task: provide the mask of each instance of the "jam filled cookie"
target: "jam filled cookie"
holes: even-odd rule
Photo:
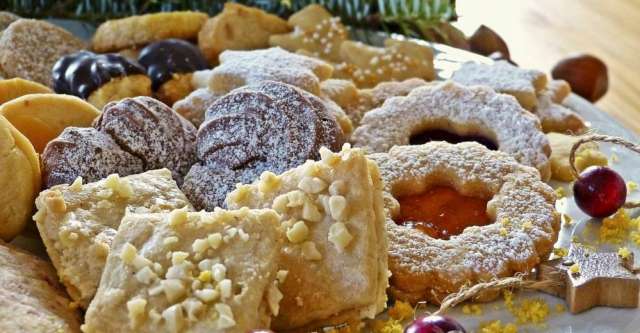
[[[186,41],[175,39],[170,39],[150,44],[141,50],[137,61],[146,68],[147,75],[152,79],[152,88],[155,93],[157,98],[169,105],[173,105],[178,100],[182,99],[194,90],[191,82],[193,72],[206,69],[208,65],[206,60],[198,48],[194,45]]]
[[[57,60],[62,56],[76,52],[84,48],[84,43],[67,31],[44,21],[20,19],[4,30],[0,36],[0,66],[3,77],[8,78],[18,77],[37,82],[50,87],[53,87],[52,69]]]
[[[498,92],[511,95],[516,98],[523,108],[532,111],[537,104],[537,93],[544,89],[547,84],[547,76],[542,72],[537,70],[525,69],[519,68],[505,61],[501,60],[490,65],[473,62],[468,62],[463,64],[460,69],[453,73],[452,80],[468,86],[475,85],[482,85],[489,86]]]
[[[127,214],[123,219],[113,244],[98,291],[87,312],[84,333],[95,333],[108,331],[145,333],[164,332],[199,332],[244,333],[259,328],[269,328],[271,315],[278,314],[282,294],[279,290],[279,279],[286,278],[286,272],[278,273],[278,256],[282,242],[282,235],[279,229],[279,216],[272,210],[243,210],[187,213],[181,210],[158,214]]]
[[[322,5],[312,4],[295,13],[289,17],[288,22],[290,26],[294,27],[294,31],[286,34],[274,35],[269,38],[269,44],[272,46],[278,46],[293,52],[302,51],[315,57],[323,59],[335,63],[340,63],[342,59],[340,52],[341,43],[348,39],[348,31],[340,21],[340,17],[333,17]]]
[[[276,331],[314,332],[321,331],[320,327],[348,322],[358,322],[364,318],[372,318],[386,307],[386,290],[388,286],[387,247],[383,206],[382,185],[377,167],[366,158],[360,149],[351,149],[346,145],[340,153],[334,153],[323,147],[320,152],[321,161],[309,161],[280,175],[266,172],[250,185],[238,185],[237,189],[228,195],[226,201],[229,207],[271,208],[279,213],[287,237],[280,255],[280,268],[288,271],[287,277],[280,289],[283,294],[279,313],[271,327]]]
[[[60,332],[79,333],[81,321],[80,317],[60,285],[55,271],[49,262],[0,241],[0,274],[2,281],[0,288],[0,332]]]
[[[212,70],[209,87],[212,91],[223,94],[241,86],[258,83],[262,81],[269,80],[290,84],[316,95],[320,92],[320,82],[332,76],[333,68],[323,61],[309,57],[288,52],[278,47],[263,50],[247,51],[225,51],[220,56],[220,65]]]
[[[587,128],[585,121],[582,117],[572,110],[562,105],[562,101],[570,94],[571,89],[568,83],[563,80],[554,80],[548,83],[546,88],[539,92],[537,105],[533,113],[540,119],[544,133],[553,132],[577,134],[585,132]]]
[[[94,119],[101,114],[94,106],[74,96],[51,94],[29,94],[0,105],[0,114],[8,120],[24,135],[29,139],[38,153],[42,153],[48,142],[57,137],[65,128],[73,126],[80,127],[90,127]]]
[[[41,176],[38,156],[28,139],[24,136],[2,116],[0,116],[0,185],[5,190],[0,198],[0,238],[9,241],[20,232],[29,220],[33,208],[33,201],[40,189]]]
[[[123,217],[128,210],[135,212],[167,212],[177,209],[193,210],[191,206],[172,178],[170,170],[162,169],[120,178],[117,174],[113,174],[98,182],[83,184],[83,178],[78,178],[69,185],[59,185],[40,193],[36,201],[37,210],[34,219],[49,255],[58,272],[59,280],[65,285],[70,296],[83,308],[87,308],[97,289],[114,238]]]
[[[181,12],[169,12],[148,14],[107,21],[99,26],[92,40],[92,46],[95,51],[100,53],[116,51],[124,49],[133,48],[157,41],[172,38],[176,38],[188,40],[194,40],[203,25],[208,18],[208,14],[189,11],[183,11]]]
[[[479,86],[467,87],[451,82],[445,82],[437,85],[415,88],[407,97],[395,97],[388,100],[379,108],[366,113],[351,139],[357,146],[364,147],[370,152],[384,152],[395,146],[445,139],[461,141],[479,141],[492,148],[496,148],[513,156],[520,163],[534,167],[539,170],[543,180],[548,180],[550,176],[550,166],[548,157],[551,152],[547,138],[541,130],[538,119],[522,108],[513,97],[497,93],[486,87]]]
[[[118,54],[97,54],[87,51],[82,51],[60,58],[53,68],[54,89],[57,93],[74,95],[85,99],[90,103],[100,109],[109,102],[119,100],[126,97],[145,96],[151,95],[151,80],[145,74],[144,68],[130,60]]]
[[[269,14],[262,10],[231,2],[224,3],[224,8],[221,13],[210,19],[203,26],[198,35],[198,45],[211,64],[217,64],[219,54],[226,50],[250,50],[267,48],[269,45],[269,37],[274,34],[281,34],[290,31],[290,28],[284,20],[275,15]]]
[[[264,81],[262,83],[237,89],[214,102],[207,111],[205,122],[200,126],[197,136],[197,155],[200,162],[192,167],[185,179],[183,189],[197,208],[210,210],[222,205],[226,194],[239,182],[251,182],[263,172],[268,171],[279,173],[301,164],[310,159],[318,159],[318,149],[323,146],[337,150],[343,143],[343,133],[331,111],[319,98],[293,86],[273,81]]]
[[[39,83],[19,78],[0,80],[0,105],[14,99],[24,95],[32,94],[47,93],[53,93],[53,91],[47,87]]]
[[[388,215],[387,226],[389,241],[389,267],[391,271],[391,291],[399,299],[414,303],[423,300],[438,303],[448,295],[457,292],[462,286],[514,275],[518,273],[528,273],[539,263],[547,258],[557,238],[559,219],[554,207],[556,197],[553,190],[541,180],[536,170],[518,163],[507,154],[489,150],[476,143],[462,143],[454,145],[442,141],[415,146],[396,146],[387,153],[378,153],[367,156],[378,164],[385,188],[385,204]],[[482,294],[479,300],[488,300],[498,295],[493,293]]]
[[[94,122],[94,128],[67,128],[62,134],[47,145],[42,156],[45,186],[49,187],[54,185],[73,182],[79,176],[90,182],[97,181],[115,172],[123,176],[165,167],[172,171],[174,178],[180,185],[184,176],[195,161],[195,142],[196,130],[194,126],[161,102],[148,97],[124,98],[123,100],[106,105],[101,114]]]

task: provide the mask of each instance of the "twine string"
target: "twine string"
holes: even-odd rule
[[[593,142],[604,142],[611,143],[623,146],[628,149],[640,154],[640,145],[630,142],[624,139],[623,138],[605,135],[590,135],[581,138],[576,141],[573,145],[571,149],[569,157],[569,161],[571,169],[571,172],[575,179],[579,179],[579,173],[575,165],[575,160],[577,151],[580,146],[586,143]],[[623,208],[635,208],[640,207],[640,201],[638,202],[628,202],[624,204]]]

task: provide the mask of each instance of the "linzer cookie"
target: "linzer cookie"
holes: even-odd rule
[[[272,34],[281,34],[290,31],[291,29],[284,20],[275,15],[270,14],[257,8],[248,7],[237,3],[230,2],[226,2],[221,13],[210,19],[203,26],[198,35],[198,45],[211,64],[217,64],[219,54],[226,50],[250,50],[267,48],[269,45],[269,39]]]
[[[225,51],[220,56],[220,65],[212,70],[209,88],[216,93],[226,93],[236,88],[250,84],[255,84],[267,80],[282,82],[298,87],[316,95],[320,92],[319,84],[330,77],[333,71],[332,67],[323,61],[309,57],[288,52],[276,47],[264,50],[246,51]]]
[[[393,147],[388,153],[378,153],[367,156],[378,164],[384,185],[389,243],[389,267],[391,271],[391,292],[399,299],[414,303],[423,299],[438,303],[449,294],[457,292],[462,286],[514,275],[518,273],[529,273],[532,268],[548,257],[556,240],[559,227],[559,217],[555,210],[555,194],[549,186],[542,182],[536,169],[520,164],[508,154],[489,150],[479,144],[467,142],[454,145],[444,142],[433,142],[422,145]],[[479,296],[480,300],[489,300],[498,294],[489,292]],[[463,196],[460,202],[454,202],[459,195]],[[411,210],[417,204],[421,210]],[[455,203],[447,209],[449,201]],[[442,190],[442,185],[452,190]],[[434,218],[423,219],[428,215]],[[474,205],[479,200],[483,203]]]
[[[357,146],[363,147],[370,152],[386,152],[394,146],[444,139],[478,141],[511,155],[520,163],[534,167],[539,170],[543,180],[550,179],[550,165],[548,157],[551,152],[547,138],[541,130],[539,121],[536,117],[521,107],[513,97],[497,93],[488,88],[479,86],[465,87],[453,82],[446,82],[437,85],[416,88],[405,97],[395,97],[388,100],[379,108],[365,114],[360,125],[354,132],[350,140]]]
[[[42,156],[45,186],[49,187],[58,184],[71,183],[79,176],[90,182],[97,181],[113,173],[123,176],[165,167],[172,171],[174,178],[179,184],[195,160],[195,127],[164,104],[149,97],[138,97],[126,99],[106,105],[100,117],[95,120],[93,128],[67,128],[62,134],[47,145]]]
[[[320,152],[321,161],[309,161],[280,175],[269,172],[264,173],[250,185],[240,185],[226,197],[227,205],[233,208],[247,207],[272,208],[280,214],[282,227],[286,232],[286,240],[279,257],[280,268],[288,271],[286,279],[280,288],[283,295],[280,305],[280,310],[271,327],[275,332],[320,332],[324,326],[358,322],[366,318],[372,318],[385,308],[388,281],[387,258],[387,240],[384,226],[385,220],[383,208],[382,185],[376,165],[368,160],[361,149],[351,149],[346,144],[340,153],[334,153],[323,147]]]
[[[546,75],[542,72],[537,70],[525,69],[519,68],[505,61],[497,61],[491,65],[473,62],[464,63],[460,69],[453,73],[452,79],[455,81],[465,85],[484,85],[490,87],[498,92],[508,94],[514,96],[525,109],[532,111],[537,104],[536,94],[546,87],[547,81]]]
[[[200,162],[192,167],[185,179],[183,190],[198,209],[205,209],[209,210],[222,205],[227,192],[231,191],[238,182],[250,183],[263,172],[268,171],[279,173],[301,164],[310,159],[318,159],[318,149],[323,146],[338,150],[344,139],[342,131],[332,113],[320,99],[302,90],[286,84],[270,81],[265,82],[235,90],[214,102],[207,111],[205,121],[200,127],[197,138],[197,155]]]
[[[69,32],[61,28],[44,21],[20,19],[3,31],[0,37],[0,65],[2,76],[6,78],[18,77],[37,82],[50,87],[53,87],[52,69],[57,60],[62,56],[76,52],[84,48],[85,44]]]
[[[65,56],[59,59],[53,68],[54,90],[60,94],[68,94],[81,97],[100,109],[109,102],[119,100],[126,97],[145,96],[151,95],[151,80],[146,75],[144,69],[138,64],[118,54],[97,54],[87,51],[82,51]]]
[[[191,40],[195,39],[198,33],[208,17],[208,14],[189,11],[182,11],[180,12],[172,12],[156,13],[130,17],[114,20],[110,20],[103,23],[99,26],[92,40],[92,47],[97,52],[110,52],[137,47],[161,40],[172,38]]]
[[[206,69],[208,66],[207,62],[200,50],[194,45],[186,41],[175,39],[169,39],[150,44],[141,50],[137,61],[146,68],[147,75],[152,79],[152,88],[158,99],[169,105],[173,105],[178,100],[182,99],[194,90],[192,83],[192,76],[193,72]]]
[[[571,89],[568,83],[562,80],[553,80],[548,83],[547,87],[538,93],[538,100],[536,108],[534,109],[534,113],[540,120],[544,132],[553,132],[577,134],[583,133],[587,128],[585,121],[581,116],[574,111],[562,105],[562,101],[570,94]]]

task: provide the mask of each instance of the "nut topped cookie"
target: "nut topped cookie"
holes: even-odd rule
[[[278,277],[285,278],[288,272],[278,270],[278,257],[282,242],[282,234],[279,229],[279,215],[272,210],[256,210],[242,209],[233,211],[218,210],[211,213],[206,212],[188,213],[179,209],[169,213],[144,214],[128,213],[124,218],[116,236],[96,295],[87,312],[84,332],[216,332],[245,333],[257,328],[269,327],[271,316],[279,313],[281,296]]]
[[[58,272],[60,279],[73,299],[84,308],[88,306],[96,291],[108,255],[111,250],[111,244],[123,217],[127,211],[142,212],[163,212],[181,208],[191,210],[191,205],[172,179],[170,170],[162,169],[125,177],[113,174],[98,182],[83,184],[83,178],[78,178],[69,185],[59,185],[40,193],[36,201],[37,211],[34,218],[49,255]]]
[[[473,140],[484,142],[513,156],[520,163],[534,167],[539,170],[543,180],[550,179],[550,167],[548,157],[551,152],[547,138],[541,130],[538,119],[520,106],[512,96],[497,93],[489,88],[480,86],[466,87],[453,82],[445,82],[437,85],[416,88],[405,97],[395,97],[388,100],[379,108],[365,114],[360,125],[354,132],[351,139],[354,144],[364,148],[371,152],[386,152],[394,146],[431,141],[431,135],[439,139],[440,135],[433,131],[443,131],[459,137],[462,142],[467,137]]]
[[[3,77],[8,78],[18,77],[37,82],[49,87],[53,87],[52,70],[53,66],[60,57],[84,49],[85,43],[64,29],[44,21],[27,19],[21,19],[14,22],[1,33],[0,38],[0,71]]]
[[[340,153],[333,153],[324,147],[320,152],[322,161],[309,161],[302,165],[278,175],[267,171],[250,185],[240,185],[227,196],[226,202],[229,207],[272,208],[281,215],[282,227],[286,229],[286,240],[280,256],[280,268],[288,271],[287,277],[280,289],[284,295],[280,305],[280,311],[272,326],[275,331],[315,331],[324,326],[372,318],[385,308],[388,281],[387,260],[387,248],[380,178],[376,166],[368,160],[360,149],[351,149],[346,145]]]
[[[330,77],[333,71],[332,67],[323,61],[309,57],[288,52],[276,47],[263,50],[247,51],[225,51],[220,56],[220,65],[212,70],[209,88],[213,91],[219,93],[225,93],[242,86],[268,80],[286,83],[305,90],[313,94],[318,95],[320,91],[319,84]]]

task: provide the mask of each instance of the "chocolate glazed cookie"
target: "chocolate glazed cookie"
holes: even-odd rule
[[[270,81],[237,89],[215,102],[207,111],[205,121],[200,128],[197,135],[197,155],[199,162],[193,166],[185,178],[183,190],[197,208],[211,210],[216,207],[222,206],[226,193],[232,190],[236,183],[247,183],[252,181],[265,171],[280,173],[299,165],[310,159],[317,159],[319,148],[325,146],[333,150],[339,149],[344,141],[342,132],[333,115],[322,101],[314,96],[288,84]]]
[[[182,184],[182,179],[196,159],[195,147],[196,131],[194,126],[161,102],[148,97],[128,98],[106,105],[100,117],[96,119],[92,128],[68,128],[57,138],[51,141],[44,150],[42,157],[44,184],[46,188],[59,184],[72,182],[80,175],[84,181],[94,182],[114,173],[124,176],[154,169],[168,168],[178,184]]]

